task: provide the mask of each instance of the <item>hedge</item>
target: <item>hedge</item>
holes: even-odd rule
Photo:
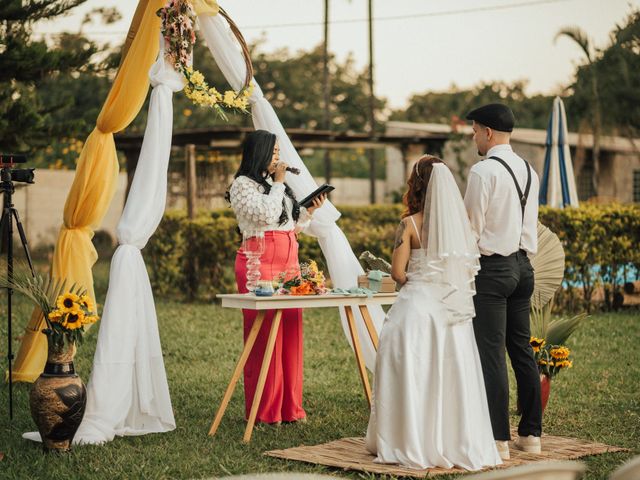
[[[640,207],[636,205],[597,205],[585,204],[578,208],[562,209],[540,208],[540,221],[557,233],[565,248],[566,258],[565,280],[568,287],[564,300],[572,308],[589,308],[595,288],[601,284],[605,286],[605,305],[609,308],[615,305],[616,294],[621,290],[624,277],[628,279],[636,278],[640,264]],[[196,219],[190,220],[181,212],[168,212],[144,252],[154,290],[157,294],[204,300],[211,299],[216,293],[235,291],[234,268],[235,253],[240,243],[236,222],[230,209],[200,212]],[[356,255],[366,250],[390,260],[395,230],[403,209],[401,205],[377,205],[361,207],[340,207],[342,215],[339,225],[345,233]],[[300,260],[315,259],[323,266],[323,258],[317,242],[313,237],[299,235]]]
[[[578,208],[558,209],[543,207],[540,212],[540,221],[557,234],[565,249],[565,282],[569,288],[564,290],[564,302],[569,309],[591,309],[593,293],[598,286],[602,286],[604,291],[604,307],[608,310],[621,305],[622,297],[621,290],[625,282],[638,279],[640,267],[640,206],[615,204],[601,205],[585,203]]]

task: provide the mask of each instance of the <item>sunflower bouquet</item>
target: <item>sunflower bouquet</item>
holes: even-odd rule
[[[300,274],[289,275],[285,272],[281,273],[279,277],[278,282],[281,286],[278,292],[279,294],[302,295],[321,295],[328,291],[325,284],[325,278],[324,273],[320,271],[315,261],[311,261],[300,264]]]
[[[544,375],[551,379],[562,370],[572,368],[574,361],[570,358],[571,352],[569,348],[563,345],[548,345],[544,339],[535,337],[531,337],[530,343],[533,349],[535,358],[540,374]]]
[[[63,347],[65,337],[69,343],[82,343],[84,330],[84,326],[95,323],[98,319],[94,303],[90,297],[85,293],[78,294],[67,291],[57,297],[54,308],[46,315],[48,328],[44,330],[45,334],[49,335],[56,347]]]
[[[42,312],[47,326],[42,332],[48,336],[50,345],[57,350],[64,349],[65,343],[69,345],[82,343],[85,326],[94,323],[98,320],[95,303],[87,294],[86,290],[74,284],[70,288],[66,288],[66,281],[54,279],[50,277],[39,274],[34,275],[15,272],[7,279],[0,279],[0,287],[10,288],[30,299]]]

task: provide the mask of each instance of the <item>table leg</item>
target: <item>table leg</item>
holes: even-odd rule
[[[364,321],[366,327],[375,350],[377,353],[378,347],[378,342],[379,344],[378,336],[371,317],[367,305],[360,305],[359,309]]]
[[[282,315],[282,310],[278,309],[275,313],[272,323],[261,367],[248,421],[244,435],[243,440],[246,444],[250,441],[258,410],[265,384],[268,371],[271,361],[280,322]]]
[[[369,383],[365,366],[358,334],[353,313],[351,306],[345,306],[345,311],[352,340],[359,371],[369,406],[371,408],[371,389]]]
[[[261,310],[257,314],[245,343],[242,353],[237,363],[231,379],[217,412],[208,434],[212,437],[216,433],[234,390],[252,349],[264,319],[265,311]]]

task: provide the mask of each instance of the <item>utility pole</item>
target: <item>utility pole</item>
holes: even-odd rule
[[[186,191],[187,215],[189,219],[194,219],[196,215],[197,182],[196,171],[196,159],[195,144],[187,144],[184,149],[185,153],[185,160],[186,170],[185,174],[186,178]]]
[[[330,108],[331,91],[331,87],[329,71],[329,53],[328,49],[329,33],[329,0],[324,0],[324,33],[323,56],[323,92],[324,114],[324,124],[323,126],[326,131],[330,131],[332,129]],[[330,183],[332,174],[330,149],[325,147],[324,156],[324,162],[325,182]]]
[[[368,0],[368,21],[369,43],[369,66],[368,70],[369,94],[369,134],[372,138],[375,133],[375,107],[374,86],[373,71],[374,67],[373,40],[373,0]],[[376,180],[375,149],[371,148],[368,151],[370,174],[370,203],[374,204],[376,200]]]

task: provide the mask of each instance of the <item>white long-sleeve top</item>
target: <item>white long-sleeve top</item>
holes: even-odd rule
[[[278,230],[287,231],[305,228],[310,222],[311,216],[305,207],[300,206],[300,214],[297,224],[292,217],[293,202],[285,193],[285,185],[280,182],[272,182],[271,177],[266,180],[272,185],[269,194],[264,194],[264,187],[255,181],[245,176],[239,176],[233,182],[230,188],[230,202],[235,214],[239,228],[242,233],[248,230],[261,231],[271,231]],[[283,206],[284,197],[288,221],[282,225],[278,225]]]
[[[505,167],[495,160],[489,160],[488,157],[495,156],[501,158],[511,167],[523,193],[527,179],[527,169],[524,160],[514,153],[509,144],[493,146],[486,154],[487,159],[475,164],[470,171],[464,202],[469,216],[472,229],[478,241],[480,253],[484,255],[498,254],[506,257],[522,248],[531,256],[537,254],[537,227],[539,180],[535,171],[531,168],[531,185],[525,209],[523,222],[521,205],[513,179]]]

